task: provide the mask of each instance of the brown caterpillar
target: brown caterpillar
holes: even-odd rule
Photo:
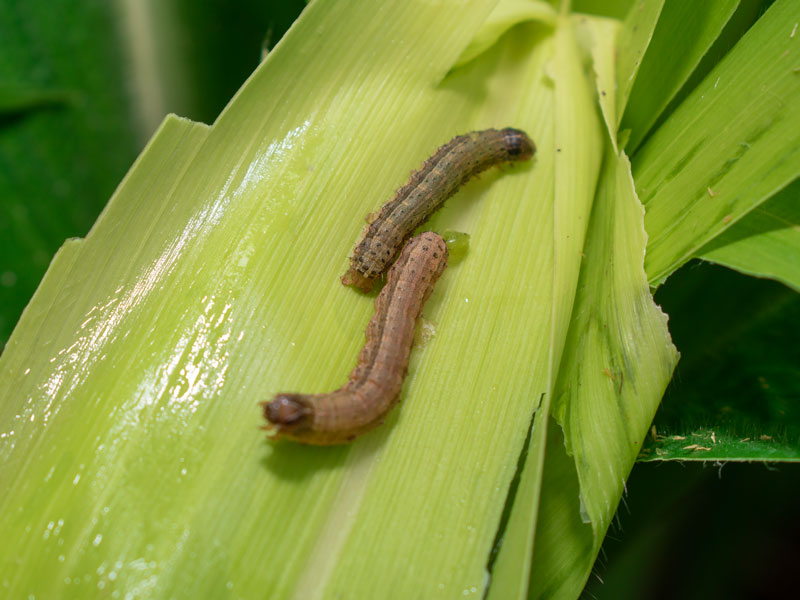
[[[367,225],[350,258],[351,267],[342,277],[342,284],[358,287],[364,291],[371,290],[375,277],[384,272],[404,243],[417,227],[429,218],[451,196],[472,177],[492,166],[506,162],[531,159],[536,147],[524,131],[510,128],[500,130],[491,129],[473,132],[458,136],[439,148],[418,170],[412,173],[408,182],[397,191],[393,199],[384,204],[378,212],[367,217]]]
[[[286,438],[307,444],[326,445],[346,443],[383,423],[385,417],[398,400],[407,370],[416,322],[423,306],[447,263],[448,250],[442,237],[432,232],[425,232],[408,241],[398,259],[389,271],[386,284],[375,300],[375,312],[366,329],[366,342],[358,357],[358,363],[344,386],[334,392],[314,395],[287,393],[278,394],[271,402],[262,402],[264,417],[272,424],[263,428],[273,432],[272,439]]]

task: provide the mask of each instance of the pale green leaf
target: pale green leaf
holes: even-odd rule
[[[534,544],[534,560],[531,566],[532,576],[529,585],[527,598],[570,599],[578,597],[585,583],[595,550],[596,541],[591,525],[581,518],[581,492],[573,458],[567,454],[562,430],[555,421],[550,420],[547,430],[546,457],[540,484],[542,492],[538,505],[537,526]]]
[[[495,44],[500,37],[513,26],[526,21],[537,21],[551,27],[555,22],[556,13],[551,4],[540,0],[500,0],[487,18],[456,62],[454,67],[460,66],[468,62]]]
[[[650,43],[657,24],[664,4],[664,0],[636,0],[632,3],[620,32],[616,65],[616,79],[617,85],[615,94],[616,102],[615,112],[617,119],[621,119],[625,111],[629,97],[647,49]]]
[[[532,440],[493,572],[495,579],[489,597],[504,598],[571,598],[583,587],[623,489],[624,480],[633,465],[677,358],[666,327],[666,318],[652,302],[642,264],[646,237],[642,225],[643,211],[635,196],[628,161],[617,157],[608,145],[605,166],[596,195],[594,189],[598,164],[586,163],[588,154],[567,153],[563,166],[575,161],[568,170],[581,176],[570,178],[566,171],[556,182],[574,182],[556,190],[556,232],[560,223],[581,221],[579,213],[561,217],[560,207],[577,206],[588,193],[594,200],[591,224],[583,249],[577,292],[570,290],[576,304],[570,306],[565,353],[554,367],[552,411],[565,431],[564,443],[574,463],[567,458],[555,432],[545,441],[551,403],[547,397],[536,414]],[[581,70],[570,28],[562,23],[556,32],[555,81],[556,99],[562,110],[556,114],[557,158],[562,147],[588,149],[599,124],[585,119],[595,111],[582,103],[594,97]],[[529,555],[525,543],[536,531],[532,567],[518,557]],[[555,328],[567,307],[554,307]],[[575,231],[555,236],[564,240],[565,248],[575,235]],[[580,500],[566,499],[565,494],[578,488]],[[595,64],[595,72],[611,71],[609,65]],[[599,52],[594,59],[611,60],[610,54]],[[590,156],[600,156],[600,148],[594,148]],[[560,253],[562,265],[568,250]],[[601,21],[596,30],[607,30]],[[591,32],[593,25],[582,23]]]
[[[378,15],[361,12],[358,2],[311,5],[210,130],[170,119],[127,178],[86,240],[67,245],[16,330],[1,363],[3,455],[13,493],[2,497],[3,530],[15,541],[3,551],[1,580],[9,594],[50,596],[143,590],[151,597],[272,597],[351,594],[363,598],[391,588],[400,597],[481,593],[486,584],[485,566],[533,410],[547,383],[553,282],[553,88],[541,75],[551,55],[551,38],[537,27],[515,27],[499,44],[442,80],[493,6],[475,2],[454,21],[448,2],[421,6],[383,5]],[[353,364],[373,302],[338,283],[366,214],[376,208],[440,143],[465,130],[510,125],[526,129],[540,147],[535,163],[489,174],[460,193],[431,223],[471,234],[469,255],[446,272],[424,312],[438,333],[413,356],[403,402],[384,427],[347,448],[305,448],[289,444],[269,446],[259,431],[258,401],[287,388],[319,391],[340,386]],[[297,85],[299,72],[314,88]],[[331,37],[353,42],[330,45]]]
[[[547,474],[543,472],[544,457],[549,450],[546,446],[550,405],[550,395],[545,394],[535,414],[527,445],[520,457],[517,469],[517,476],[510,489],[506,507],[505,520],[501,521],[492,555],[487,566],[491,574],[491,583],[487,596],[489,600],[501,599],[526,598],[529,586],[534,546],[532,542],[537,532],[541,486]],[[549,546],[554,550],[565,547],[559,543],[553,543]]]
[[[560,497],[565,491],[543,485],[539,523],[561,522],[558,532],[545,525],[537,533],[532,571],[546,573],[540,582],[534,575],[531,581],[532,598],[574,597],[588,577],[592,564],[623,491],[625,481],[638,453],[677,359],[666,325],[666,318],[653,303],[641,265],[641,258],[646,237],[641,229],[641,208],[634,195],[627,160],[609,152],[599,187],[586,247],[586,257],[576,298],[575,314],[567,341],[570,350],[560,368],[553,409],[555,416],[564,429],[566,449],[574,461],[580,492],[580,511],[567,511],[557,502],[547,500],[548,496]],[[571,548],[559,562],[549,554],[550,544],[540,548],[540,540],[560,540],[559,549]],[[575,476],[567,470],[558,476],[567,479]]]
[[[586,246],[587,257],[576,299],[576,312],[567,342],[571,350],[561,365],[557,393],[554,398],[554,414],[564,427],[568,452],[575,456],[584,509],[593,526],[596,544],[602,539],[623,490],[624,481],[642,445],[644,438],[678,357],[666,327],[667,318],[652,301],[640,263],[646,238],[643,230],[636,230],[642,211],[635,197],[627,159],[609,154],[607,158],[592,218],[592,234]],[[613,283],[606,294],[598,295],[595,291],[609,280]]]
[[[616,135],[617,124],[616,109],[616,64],[617,42],[621,25],[618,20],[600,18],[596,17],[591,19],[579,18],[576,23],[576,32],[587,55],[591,56],[591,62],[595,77],[595,84],[599,94],[598,99],[607,131],[613,132],[612,144],[614,151],[618,151]]]

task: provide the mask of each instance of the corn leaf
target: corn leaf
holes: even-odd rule
[[[400,597],[420,588],[441,595],[484,590],[486,560],[531,415],[547,379],[552,276],[552,127],[547,117],[553,102],[541,70],[549,56],[546,27],[529,26],[445,79],[446,74],[493,6],[476,3],[453,24],[448,5],[383,7],[379,16],[364,14],[355,3],[318,3],[308,9],[211,129],[174,119],[167,121],[121,186],[86,241],[65,245],[2,356],[3,450],[10,493],[3,498],[4,529],[14,541],[3,561],[2,581],[9,592],[42,595],[140,589],[157,596],[289,595],[353,593],[364,597],[391,586]],[[543,149],[535,165],[486,176],[436,220],[472,235],[469,256],[446,274],[425,310],[439,332],[413,359],[404,405],[379,432],[348,448],[269,447],[258,430],[257,401],[283,389],[326,390],[341,384],[352,364],[373,304],[337,281],[364,215],[375,208],[442,141],[463,130],[510,124],[526,129]],[[315,94],[296,84],[298,72],[314,83]],[[535,84],[524,95],[515,92],[520,77]],[[498,262],[493,248],[505,248],[507,260]],[[328,45],[331,35],[355,43]],[[68,506],[47,500],[70,497]],[[411,560],[418,575],[406,577]],[[52,577],[34,577],[46,567]]]
[[[501,573],[502,559],[517,561],[516,538],[526,535],[525,521],[538,511],[532,568],[513,580],[523,582],[516,591],[501,583],[491,589],[499,597],[524,597],[526,589],[532,598],[577,597],[585,581],[623,491],[624,482],[643,444],[645,435],[678,357],[667,332],[666,318],[652,302],[641,263],[646,237],[641,224],[642,210],[635,197],[628,161],[622,156],[616,157],[609,147],[595,203],[569,334],[553,397],[553,415],[564,430],[563,437],[554,422],[545,448],[539,506],[516,501],[505,536],[514,541],[504,540],[495,573]],[[546,431],[548,415],[540,408],[534,426]],[[523,482],[536,457],[529,452]],[[607,295],[597,293],[600,289],[607,289]]]
[[[615,94],[616,106],[615,114],[621,119],[636,79],[638,72],[655,31],[665,0],[656,0],[649,2],[633,2],[628,12],[620,32],[618,44],[618,56],[615,62],[615,68],[617,85]],[[614,125],[620,125],[618,120]]]
[[[697,254],[703,259],[730,267],[747,274],[776,279],[786,284],[796,291],[800,291],[800,179],[796,181],[752,211],[744,218],[699,250]]]
[[[702,247],[800,175],[800,114],[791,108],[800,101],[800,84],[792,52],[797,43],[794,26],[797,16],[796,5],[789,1],[777,1],[757,22],[640,149],[633,159],[633,171],[639,196],[646,208],[645,226],[650,236],[645,266],[652,283],[658,284]]]
[[[675,0],[665,3],[642,64],[637,74],[620,128],[632,132],[626,148],[629,153],[633,152],[659,116],[694,70],[737,8],[739,0],[720,0],[698,3],[687,0]]]

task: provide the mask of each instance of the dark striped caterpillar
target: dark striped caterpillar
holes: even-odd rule
[[[412,173],[408,182],[398,190],[393,198],[382,206],[380,210],[367,218],[368,223],[350,258],[350,268],[342,277],[342,284],[355,286],[365,291],[371,290],[375,278],[386,270],[404,243],[418,226],[427,220],[451,196],[472,177],[492,166],[503,163],[531,159],[536,147],[524,131],[510,128],[500,130],[491,129],[473,132],[458,136],[439,148],[418,170]]]
[[[358,357],[358,363],[344,386],[334,392],[314,395],[290,393],[277,394],[271,402],[262,402],[264,417],[271,423],[264,428],[271,431],[273,439],[285,438],[308,444],[325,445],[345,443],[383,423],[385,417],[398,401],[407,369],[416,323],[424,304],[447,263],[448,250],[442,237],[432,232],[425,232],[409,240],[388,273],[387,282],[375,300],[375,312],[366,329],[366,342]]]

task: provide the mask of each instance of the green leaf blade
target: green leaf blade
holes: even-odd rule
[[[649,234],[646,269],[653,283],[658,284],[701,247],[798,176],[800,140],[797,112],[790,108],[800,100],[800,80],[792,70],[791,49],[795,42],[786,26],[792,15],[792,2],[779,2],[774,4],[639,151],[633,161],[638,193],[646,208],[646,226]]]
[[[615,94],[617,119],[621,120],[624,113],[640,67],[650,44],[664,5],[664,0],[658,0],[649,2],[632,2],[622,26],[618,44],[619,54],[615,67],[617,85]]]
[[[755,209],[744,218],[699,250],[697,255],[706,260],[732,268],[749,275],[772,278],[782,282],[796,291],[800,291],[800,179],[796,181]]]
[[[443,564],[457,565],[431,593],[445,595],[485,585],[484,568],[531,411],[546,376],[552,269],[548,260],[552,199],[552,96],[540,75],[547,55],[546,30],[519,30],[469,67],[440,82],[491,6],[477,7],[452,28],[445,44],[440,32],[447,6],[388,8],[384,19],[352,22],[353,5],[313,4],[211,129],[191,127],[185,153],[179,152],[182,125],[169,121],[174,136],[156,139],[148,152],[153,164],[133,170],[89,237],[79,245],[67,284],[44,290],[15,333],[14,350],[2,357],[8,423],[14,424],[29,396],[35,425],[14,430],[15,443],[3,446],[16,478],[13,494],[3,499],[6,516],[27,505],[25,521],[38,532],[65,520],[54,539],[66,550],[34,537],[14,551],[55,576],[43,581],[24,571],[10,589],[50,596],[79,580],[77,591],[147,589],[152,596],[233,594],[286,596],[313,587],[316,594],[331,595],[342,585],[368,591],[381,584],[369,576],[382,571],[384,581],[418,590],[419,580],[404,580],[396,569],[414,560],[430,582]],[[507,125],[522,127],[545,149],[532,164],[490,175],[459,194],[460,206],[442,210],[434,222],[472,234],[468,258],[446,272],[426,310],[439,333],[414,355],[404,405],[381,430],[351,447],[330,450],[264,446],[256,402],[284,389],[322,391],[340,386],[362,341],[371,302],[338,282],[365,215],[386,197],[442,141],[466,129]],[[396,40],[369,57],[358,44],[331,51],[329,59],[353,77],[348,86],[305,45],[309,38],[323,46],[328,32],[379,26],[370,36]],[[29,502],[30,487],[49,473],[58,452],[69,457],[45,486],[55,505]],[[524,329],[504,314],[522,314],[532,306],[542,307],[543,318]],[[324,91],[315,96],[290,85],[299,69]],[[521,76],[533,79],[537,92],[521,96],[507,90]],[[362,565],[366,547],[376,566],[359,577],[347,565]],[[51,332],[47,353],[36,346],[35,329]],[[413,516],[426,525],[409,538],[406,523]],[[496,263],[496,247],[507,248],[515,260]],[[534,240],[544,253],[514,251]],[[381,527],[391,503],[399,520]],[[68,498],[77,512],[57,514]],[[379,552],[389,535],[395,550]],[[335,551],[318,553],[319,539]],[[401,72],[387,89],[387,73]],[[313,310],[297,310],[314,297]],[[508,376],[509,355],[518,374]],[[416,43],[427,38],[437,51]],[[295,37],[304,51],[291,52]]]
[[[625,148],[630,155],[634,152],[664,109],[688,78],[724,27],[739,4],[739,0],[718,0],[700,3],[681,0],[665,3],[633,86],[620,126],[621,130],[631,130],[631,137]]]

